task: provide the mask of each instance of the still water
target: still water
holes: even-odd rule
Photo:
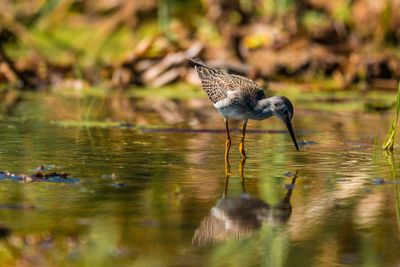
[[[223,157],[225,137],[223,121],[205,99],[189,102],[162,101],[150,108],[145,100],[109,99],[91,102],[50,96],[34,96],[24,100],[11,112],[0,121],[0,170],[18,174],[33,174],[39,166],[68,173],[73,180],[24,182],[11,179],[0,179],[0,226],[11,231],[0,240],[0,266],[362,266],[398,266],[400,262],[400,242],[399,169],[400,155],[397,148],[392,155],[379,149],[391,119],[391,113],[368,113],[361,111],[324,111],[309,108],[307,103],[298,103],[293,122],[301,152],[296,151],[290,138],[280,121],[272,119],[262,122],[249,122],[246,145],[248,160],[241,163],[237,147],[240,137],[239,124],[233,126],[233,140],[228,175]],[[89,120],[130,122],[120,125],[87,124]]]

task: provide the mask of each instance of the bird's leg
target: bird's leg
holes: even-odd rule
[[[229,152],[231,145],[230,131],[229,130],[228,119],[225,119],[226,131],[226,139],[225,154],[224,156],[226,161],[228,160],[229,156]]]
[[[227,194],[228,187],[230,175],[230,168],[229,159],[227,158],[225,158],[225,184],[223,196],[225,199],[225,197]]]
[[[225,157],[225,175],[227,178],[228,179],[231,173],[230,168],[229,158],[226,156]]]
[[[246,158],[242,158],[240,161],[239,168],[239,172],[241,179],[242,189],[242,193],[243,193],[247,192],[245,190],[245,184],[244,171],[244,167],[246,160]]]
[[[249,120],[243,120],[242,132],[241,141],[239,145],[239,149],[242,157],[244,159],[246,159],[245,147],[244,145],[245,137],[247,122]]]

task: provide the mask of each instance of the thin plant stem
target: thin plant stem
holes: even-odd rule
[[[395,162],[394,159],[393,152],[392,150],[388,150],[386,153],[386,157],[387,157],[390,168],[391,176],[392,180],[394,184],[394,194],[395,202],[396,220],[398,225],[399,231],[400,229],[400,206],[399,199],[400,201],[399,195],[399,191],[398,182],[396,174]]]
[[[398,119],[399,115],[400,107],[400,83],[399,81],[397,97],[396,110],[396,114],[394,119],[387,134],[385,141],[383,145],[383,149],[388,150],[393,150],[395,140],[396,136],[396,132]]]

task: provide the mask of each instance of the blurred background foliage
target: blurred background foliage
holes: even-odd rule
[[[332,80],[334,85],[327,88],[348,88],[354,84],[368,85],[385,88],[396,88],[396,81],[400,76],[400,54],[398,49],[400,36],[400,0],[296,0],[152,0],[101,0],[97,1],[79,0],[5,0],[0,3],[1,54],[0,82],[33,88],[50,87],[80,87],[100,85],[107,87],[130,87],[136,85],[160,86],[182,80],[196,84],[183,54],[215,60],[209,64],[265,81],[286,78],[292,78],[303,81],[318,80]],[[155,78],[166,73],[162,80]],[[148,73],[154,68],[157,74]]]

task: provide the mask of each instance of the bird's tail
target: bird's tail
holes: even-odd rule
[[[197,58],[193,59],[193,58],[186,57],[187,59],[188,60],[196,66],[207,67],[201,59]]]
[[[198,58],[194,59],[187,57],[187,58],[190,62],[194,64],[195,68],[198,73],[198,74],[201,79],[209,78],[209,77],[214,75],[217,73],[219,73],[219,71],[213,68],[206,66],[201,59]]]

